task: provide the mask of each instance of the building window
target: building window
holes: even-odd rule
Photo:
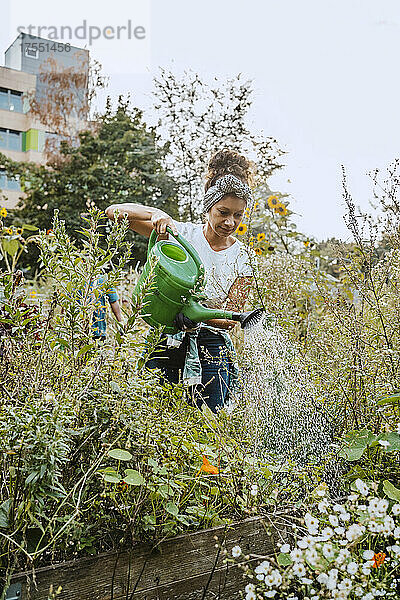
[[[0,88],[0,109],[18,112],[23,112],[22,92],[17,91],[4,88]]]
[[[7,176],[4,170],[0,170],[0,189],[7,190],[17,191],[21,191],[21,185],[20,187],[19,177],[17,176],[14,178],[10,176]]]
[[[0,148],[2,148],[17,151],[22,151],[22,136],[20,131],[12,130],[8,129],[0,128]]]
[[[28,46],[25,49],[25,56],[30,57],[28,58],[38,59],[38,49],[36,48],[32,48]]]

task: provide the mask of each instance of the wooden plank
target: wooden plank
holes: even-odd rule
[[[132,598],[140,600],[157,598],[158,593],[164,600],[176,587],[178,599],[181,588],[188,595],[187,582],[197,587],[196,594],[203,587],[215,565],[217,550],[215,546],[215,535],[222,541],[226,537],[226,546],[229,553],[234,545],[240,545],[245,553],[265,554],[273,551],[274,542],[266,532],[262,518],[256,517],[232,525],[228,528],[220,527],[167,539],[154,549],[150,545],[139,544],[129,551],[119,554],[115,552],[37,569],[34,576],[35,584],[32,583],[32,572],[16,575],[12,579],[12,583],[21,582],[23,586],[22,600],[48,600],[48,590],[52,584],[54,590],[61,586],[63,592],[56,598],[63,600],[116,600],[129,598],[134,587],[136,591]],[[217,572],[213,579],[213,587],[223,572],[221,555],[216,566]],[[202,597],[201,594],[192,598]]]

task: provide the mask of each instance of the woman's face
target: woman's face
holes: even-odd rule
[[[211,207],[211,208],[207,215],[208,222],[214,232],[221,237],[227,237],[233,233],[241,223],[246,206],[246,202],[244,200],[233,195],[227,195]]]

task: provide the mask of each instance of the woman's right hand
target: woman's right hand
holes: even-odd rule
[[[178,232],[176,226],[172,218],[168,215],[162,211],[158,211],[153,214],[151,221],[152,226],[158,234],[165,234],[168,226],[169,226],[176,235]]]

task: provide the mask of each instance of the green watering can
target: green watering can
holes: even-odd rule
[[[174,324],[174,319],[180,312],[196,323],[219,318],[240,321],[242,328],[250,326],[259,320],[265,309],[259,308],[250,312],[239,313],[223,310],[216,310],[204,307],[200,302],[206,298],[202,293],[205,283],[205,271],[199,255],[192,245],[179,234],[174,234],[168,226],[167,230],[180,244],[167,240],[161,240],[156,243],[157,234],[154,229],[151,233],[148,245],[147,260],[133,293],[139,296],[153,266],[153,282],[151,287],[146,293],[143,299],[144,306],[141,312],[142,318],[152,327],[164,326],[165,333],[176,333],[178,330]]]

